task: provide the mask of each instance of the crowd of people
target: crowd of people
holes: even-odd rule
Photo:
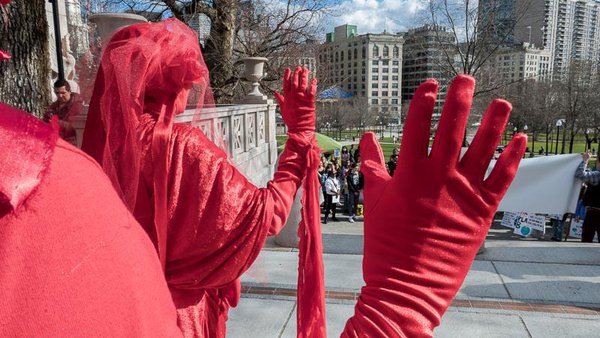
[[[342,212],[348,215],[348,222],[353,223],[358,219],[356,217],[362,215],[361,192],[364,187],[364,178],[360,170],[360,151],[358,146],[355,150],[353,143],[349,148],[343,145],[338,157],[331,154],[322,154],[318,170],[318,176],[321,184],[322,192],[322,205],[323,223],[326,224],[330,221],[329,215],[331,214],[331,221],[336,222],[340,220],[336,216],[338,207],[342,206]],[[399,149],[395,147],[389,160],[386,164],[386,169],[389,175],[393,176],[396,168]]]
[[[323,211],[324,218],[323,223],[327,224],[329,220],[329,215],[332,215],[331,221],[340,221],[336,216],[338,206],[343,205],[343,211],[349,215],[348,222],[355,223],[358,212],[358,206],[360,202],[360,193],[364,186],[364,179],[360,171],[360,152],[358,146],[355,150],[352,144],[349,149],[345,146],[342,147],[339,158],[332,155],[322,155],[318,170],[318,174],[322,189]]]

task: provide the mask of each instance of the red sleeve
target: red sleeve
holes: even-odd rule
[[[156,336],[171,337],[182,336],[177,324],[176,311],[163,276],[154,248],[141,228],[120,200],[108,179],[91,159],[64,142],[59,141],[46,175],[36,191],[19,210],[0,218],[0,298],[3,304],[0,308],[0,336],[33,336],[46,337],[69,336]]]

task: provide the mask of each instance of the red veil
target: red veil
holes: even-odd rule
[[[101,62],[96,79],[83,138],[82,148],[99,162],[130,210],[135,208],[138,192],[139,175],[141,162],[141,145],[136,132],[141,114],[150,113],[156,116],[157,121],[153,136],[152,153],[155,167],[154,192],[155,227],[161,264],[165,267],[166,227],[167,152],[166,147],[172,130],[175,113],[183,111],[189,89],[194,89],[197,109],[215,104],[209,85],[209,74],[201,54],[196,34],[178,20],[170,19],[158,23],[132,25],[115,33],[106,48]]]

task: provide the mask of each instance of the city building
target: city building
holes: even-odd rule
[[[540,49],[531,44],[524,42],[522,45],[514,47],[503,47],[491,58],[489,66],[493,74],[505,82],[513,82],[524,80],[531,80],[548,81],[552,79],[552,69],[551,52],[548,50]]]
[[[184,17],[187,24],[197,33],[200,44],[204,46],[205,42],[210,35],[211,26],[211,22],[210,18],[206,15],[202,13],[197,13],[189,15],[187,13]]]
[[[550,71],[557,74],[563,73],[569,65],[571,59],[586,60],[598,60],[600,56],[600,0],[479,0],[479,17],[482,18],[480,26],[491,21],[497,22],[496,26],[500,27],[509,23],[515,28],[511,31],[498,30],[497,34],[509,34],[505,40],[508,45],[526,42],[550,51],[552,63]]]
[[[320,46],[317,61],[318,76],[321,86],[336,86],[366,100],[371,114],[390,113],[399,117],[401,102],[402,52],[404,40],[402,35],[384,32],[380,34],[369,33],[358,35],[357,26],[346,24],[335,28],[334,32],[327,34],[325,42]]]
[[[441,113],[441,106],[445,98],[447,86],[446,84],[451,80],[450,66],[450,62],[455,63],[456,55],[456,51],[454,35],[443,27],[430,25],[426,25],[408,31],[404,36],[402,78],[402,100],[406,102],[410,101],[419,85],[428,79],[433,78],[437,79],[440,84],[436,109],[436,114]]]

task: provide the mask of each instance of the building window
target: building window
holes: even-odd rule
[[[389,57],[389,48],[387,45],[383,47],[383,57]]]
[[[372,80],[374,81],[378,81],[379,80],[379,76],[377,75],[372,75]]]
[[[378,65],[379,64],[379,60],[373,60],[372,63],[372,65]]]
[[[389,65],[389,60],[385,59],[387,60],[382,60],[382,65],[387,66]]]
[[[336,50],[335,55],[335,62],[338,62],[339,60],[339,54]]]
[[[391,99],[391,103],[394,104],[398,104],[398,99]]]
[[[344,61],[344,51],[341,51],[340,53],[340,57],[341,61]]]
[[[399,73],[399,68],[393,68],[393,73]]]
[[[378,96],[378,91],[372,91],[372,96]]]
[[[358,55],[358,49],[356,48],[354,48],[354,59],[357,59]]]
[[[382,83],[382,88],[388,88],[388,85],[390,84],[386,83]]]
[[[399,57],[399,48],[398,46],[394,46],[393,53],[393,57],[397,57],[395,58]]]
[[[392,83],[392,88],[394,88],[394,89],[398,88],[398,83],[396,82],[397,83]]]
[[[373,73],[378,73],[379,71],[379,69],[377,67],[373,67],[372,70]]]
[[[389,68],[384,68],[382,69],[383,73],[389,73]]]
[[[398,91],[392,91],[392,96],[396,96],[397,98],[398,94]]]
[[[393,75],[392,77],[392,81],[398,81],[399,77],[397,75]]]
[[[388,81],[389,79],[388,75],[383,75],[382,78],[383,81]]]
[[[383,91],[382,94],[382,96],[389,96],[388,93],[390,92],[386,91]]]
[[[362,58],[366,58],[366,48],[364,45],[362,48]]]
[[[379,47],[376,45],[374,45],[373,48],[373,55],[374,57],[378,57],[379,55]]]
[[[388,99],[382,99],[382,103],[383,105],[387,105],[388,103]]]
[[[378,83],[372,83],[372,88],[374,89],[378,88]]]
[[[371,102],[373,104],[378,104],[378,99],[372,99]]]
[[[397,60],[393,60],[393,64],[394,66],[398,66],[399,65],[399,61]]]

